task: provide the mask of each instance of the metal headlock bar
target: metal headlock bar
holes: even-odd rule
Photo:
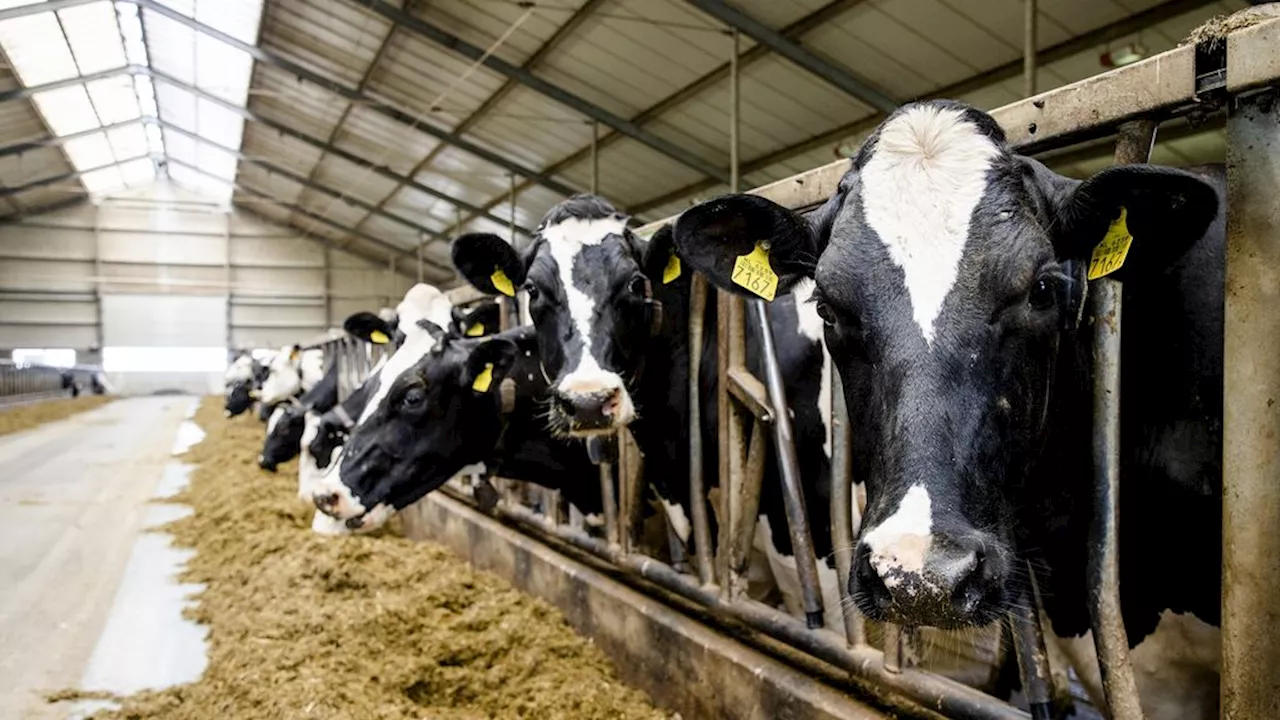
[[[1032,715],[951,679],[911,666],[913,631],[884,628],[884,652],[869,644],[868,629],[847,595],[853,544],[860,526],[851,473],[851,428],[838,377],[832,377],[832,481],[830,518],[845,629],[843,635],[820,627],[823,611],[807,521],[822,514],[804,508],[778,363],[764,306],[718,292],[716,301],[719,473],[717,557],[712,556],[704,486],[697,382],[708,294],[701,278],[693,284],[689,330],[690,350],[692,524],[696,557],[691,573],[680,542],[672,542],[671,564],[638,552],[642,457],[629,437],[620,438],[615,452],[589,445],[600,466],[606,526],[603,539],[587,533],[580,523],[560,523],[556,504],[541,503],[551,516],[510,500],[490,510],[533,536],[594,555],[628,576],[700,605],[727,629],[751,641],[755,632],[823,662],[893,710],[907,715],[991,720],[1048,717],[1051,689],[1034,585],[1012,632]],[[1226,109],[1229,180],[1224,449],[1224,577],[1222,717],[1244,719],[1280,717],[1280,598],[1272,589],[1280,571],[1280,406],[1280,351],[1280,296],[1269,279],[1280,262],[1280,104],[1280,21],[1269,21],[1230,33],[1218,49],[1188,46],[993,110],[1012,147],[1029,155],[1117,135],[1116,163],[1146,161],[1160,121]],[[1091,291],[1095,329],[1094,450],[1096,512],[1090,542],[1090,611],[1110,714],[1125,720],[1141,717],[1119,604],[1117,547],[1118,507],[1120,282],[1103,280]],[[747,598],[745,574],[759,505],[767,441],[777,452],[806,618],[799,618]],[[843,160],[749,191],[791,209],[804,210],[826,201],[850,164]],[[746,369],[746,318],[762,339],[764,382]],[[444,487],[450,495],[471,502],[471,493],[457,483]],[[731,84],[731,138],[736,140],[736,88]],[[449,292],[454,303],[475,299],[468,289]],[[638,229],[646,237],[671,219]]]

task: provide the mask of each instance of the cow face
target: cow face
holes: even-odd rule
[[[298,394],[302,388],[302,376],[301,371],[302,351],[300,346],[295,345],[284,349],[273,357],[268,367],[268,374],[260,389],[260,401],[266,405],[273,405]]]
[[[227,418],[238,416],[253,406],[255,393],[253,381],[240,381],[229,385],[226,391],[224,405],[224,414]]]
[[[261,468],[270,472],[276,472],[278,465],[290,461],[299,454],[304,430],[305,412],[303,406],[290,402],[277,405],[268,421],[266,436],[262,451],[257,459]]]
[[[646,246],[627,227],[627,219],[602,198],[578,195],[549,210],[537,231],[533,245],[522,255],[495,235],[475,234],[458,237],[453,246],[453,262],[463,276],[483,292],[512,295],[521,286],[528,294],[530,315],[537,330],[543,369],[552,386],[551,420],[553,429],[578,437],[612,433],[637,417],[629,386],[643,369],[644,350],[656,309],[644,263]]]
[[[413,503],[474,461],[468,458],[489,452],[498,442],[501,424],[500,384],[517,357],[517,344],[500,335],[474,340],[446,337],[405,371],[390,379],[384,402],[361,420],[321,482],[314,499],[319,510],[345,522],[351,530],[367,530],[382,524],[393,512]]]
[[[992,117],[949,101],[909,105],[892,114],[866,142],[832,198],[808,220],[755,196],[733,196],[711,201],[683,214],[673,232],[679,254],[721,287],[748,295],[734,280],[739,258],[763,250],[783,289],[805,276],[816,280],[814,300],[825,325],[825,340],[842,377],[852,428],[855,476],[865,480],[868,504],[850,585],[859,608],[871,618],[909,625],[959,626],[988,623],[1000,615],[1015,591],[1009,579],[1026,575],[1015,567],[1015,520],[1023,488],[1037,481],[1027,473],[1044,438],[1058,352],[1077,352],[1075,331],[1091,254],[1121,213],[1134,240],[1120,275],[1131,277],[1158,270],[1198,239],[1216,213],[1216,194],[1210,186],[1188,173],[1145,166],[1113,167],[1082,183],[1056,175],[1035,161],[1012,154]]]

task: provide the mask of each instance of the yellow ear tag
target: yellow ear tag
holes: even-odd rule
[[[475,323],[466,330],[465,335],[469,337],[475,337],[482,336],[486,330],[482,323]]]
[[[1093,250],[1087,276],[1088,280],[1094,280],[1110,274],[1121,268],[1125,261],[1133,239],[1127,227],[1127,209],[1122,207],[1118,218],[1112,222],[1104,238]]]
[[[682,268],[680,258],[673,253],[670,257],[664,269],[662,279],[664,285],[669,283],[678,278],[681,274]]]
[[[484,370],[477,375],[472,385],[472,389],[477,392],[487,392],[491,385],[493,378],[493,363],[486,363]]]
[[[387,344],[389,341],[389,337],[381,331],[375,330],[370,333],[370,341],[375,344]]]
[[[501,269],[496,269],[490,276],[491,282],[496,289],[503,294],[509,297],[515,297],[515,292],[514,287],[512,282]]]
[[[775,297],[778,283],[778,277],[771,267],[765,241],[758,241],[751,252],[740,256],[736,260],[731,278],[732,282],[768,301],[772,301]]]

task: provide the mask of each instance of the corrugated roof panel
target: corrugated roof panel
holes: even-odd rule
[[[1122,6],[1110,0],[1088,0],[1082,3],[1075,0],[1038,0],[1038,9],[1041,15],[1040,32],[1048,32],[1047,26],[1055,24],[1061,26],[1065,31],[1064,35],[1074,36],[1122,18],[1127,14]],[[1021,14],[1021,7],[1016,7],[1015,0],[1006,0],[1006,5],[1013,8],[1013,12]]]
[[[537,227],[547,212],[554,206],[565,199],[557,193],[546,188],[535,185],[521,192],[519,198],[519,205],[528,215],[531,219],[528,223],[523,225],[531,230]]]
[[[439,144],[435,138],[419,130],[411,128],[362,106],[356,106],[349,115],[333,144],[379,165],[385,165],[398,174],[406,175]]]
[[[304,237],[308,237],[336,241],[350,238],[350,242],[357,244],[363,244],[361,239],[350,235],[327,224],[298,213],[294,213],[292,223],[304,232]]]
[[[441,217],[452,218],[452,206],[439,199],[425,194],[411,187],[403,187],[386,200],[384,209],[388,212],[440,230],[446,224],[452,224],[449,220],[442,220],[431,215],[431,211],[438,205],[448,208],[449,212]]]
[[[480,161],[469,154],[454,147],[447,147],[437,155],[430,168],[419,173],[415,178],[418,182],[441,192],[448,196],[471,202],[478,203],[508,191],[510,181],[505,171],[486,162]]]
[[[503,84],[505,78],[483,67],[471,69],[472,63],[464,57],[401,31],[392,38],[380,64],[371,76],[366,88],[368,93],[405,110],[415,117],[424,118],[436,106],[464,112],[471,112]],[[432,122],[441,126],[453,127],[452,116],[433,117]],[[458,81],[465,74],[466,80]]]
[[[591,125],[574,112],[527,89],[522,88],[513,91],[470,130],[469,134],[485,146],[526,167],[544,168],[590,143]]]
[[[774,0],[737,0],[732,4],[738,9],[758,21],[774,28],[781,28],[794,22],[819,9],[826,4],[827,0],[791,0],[782,4]]]
[[[971,68],[939,51],[935,46],[913,34],[873,7],[862,5],[834,22],[821,26],[805,36],[804,45],[832,59],[845,68],[856,68],[857,74],[896,97],[911,97],[922,94],[943,83],[932,76],[931,69],[937,72],[948,67],[954,76],[961,77],[971,74]],[[829,85],[831,93],[842,92]]]
[[[394,190],[394,183],[367,169],[353,164],[341,158],[329,155],[325,157],[314,173],[314,179],[318,182],[374,205]]]
[[[49,135],[41,119],[29,102],[12,101],[0,104],[0,137],[6,145],[43,138]]]
[[[250,109],[264,117],[300,131],[312,137],[323,139],[329,136],[347,104],[332,93],[309,83],[300,82],[294,77],[277,68],[258,64],[255,70],[255,77],[251,94]]]
[[[420,239],[421,233],[415,229],[394,220],[384,217],[375,215],[369,217],[362,222],[359,229],[393,244],[408,249],[415,248]]]
[[[626,138],[613,144],[601,155],[599,188],[602,194],[621,206],[627,206],[701,179],[701,174],[656,153],[635,141]],[[590,172],[589,163],[578,164],[562,173],[562,177],[571,185],[579,187],[588,187]]]
[[[515,65],[522,65],[555,31],[582,4],[583,0],[560,0],[543,8],[541,2],[530,14],[516,3],[506,3],[481,0],[438,0],[413,10],[416,16],[476,46],[487,49],[501,37],[509,33],[507,39],[494,51],[494,55]],[[514,31],[510,31],[513,25],[517,26]]]
[[[391,24],[378,15],[349,3],[336,0],[278,0],[269,5],[261,42],[263,48],[279,53],[313,70],[353,87],[359,82]]]
[[[251,188],[284,202],[295,203],[304,190],[303,186],[286,177],[268,171],[258,166],[248,163],[242,163],[237,180],[238,184]]]
[[[728,60],[730,49],[728,37],[714,30],[719,26],[691,7],[671,0],[621,0],[607,5],[607,15],[633,16],[709,28],[698,30],[662,26],[599,16],[588,19],[539,67],[539,75],[596,104],[624,117],[631,117]]]
[[[347,202],[341,198],[308,189],[299,197],[297,204],[319,215],[324,216],[351,228],[365,216],[366,211]]]
[[[0,184],[9,187],[20,186],[35,180],[71,173],[73,169],[68,163],[61,150],[55,147],[45,147],[21,154],[0,157]]]
[[[251,123],[247,125],[243,151],[246,155],[266,160],[302,175],[308,175],[320,156],[320,151],[307,144],[287,136],[276,133],[259,125]]]
[[[77,197],[86,198],[84,191],[78,187],[70,186],[36,188],[10,197],[27,213],[34,213],[51,206],[69,201]],[[5,206],[0,206],[0,210],[5,214],[11,214],[9,208]]]
[[[234,193],[234,201],[237,206],[248,210],[253,214],[258,215],[282,225],[288,225],[291,212],[275,204],[259,202],[251,195],[238,190]]]

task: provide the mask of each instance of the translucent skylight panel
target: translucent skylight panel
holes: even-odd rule
[[[59,136],[71,134],[98,127],[99,122],[88,94],[82,85],[40,92],[34,95],[33,100],[54,133]]]
[[[144,35],[138,6],[131,3],[119,3],[116,7],[118,20],[126,57],[129,64],[146,66],[148,62]]]
[[[227,181],[233,181],[236,175],[237,163],[237,157],[207,143],[199,143],[198,148],[198,167],[203,171],[211,175]]]
[[[158,81],[155,85],[160,118],[178,127],[192,132],[196,132],[196,98],[191,93],[162,81]]]
[[[164,130],[164,138],[168,156],[177,160],[195,166],[198,161],[196,146],[196,141],[192,138],[179,132],[171,130]]]
[[[0,0],[0,10],[2,10],[31,5],[45,2],[47,0]]]
[[[197,120],[198,134],[221,146],[236,148],[240,147],[243,131],[243,118],[238,114],[204,99],[199,99]]]
[[[125,185],[118,166],[113,166],[81,174],[81,181],[89,192],[94,195],[102,195],[122,189]]]
[[[243,106],[246,102],[252,67],[252,58],[246,53],[208,36],[198,35],[196,39],[195,53],[196,61],[196,86],[227,101]]]
[[[153,68],[187,84],[195,84],[195,54],[194,50],[197,34],[194,30],[156,12],[144,10],[142,16],[146,32],[150,63]]]
[[[158,117],[159,113],[154,86],[150,77],[143,75],[138,75],[133,77],[134,88],[139,104],[139,109],[142,115],[153,117]]]
[[[203,195],[226,202],[230,200],[233,188],[230,184],[207,176],[196,170],[177,163],[169,163],[168,168],[169,177],[178,184]]]
[[[159,0],[160,4],[167,6],[185,15],[247,43],[255,43],[262,10],[262,0]]]
[[[23,84],[29,87],[71,78],[78,75],[76,64],[54,13],[41,13],[0,22],[0,42],[10,62]]]
[[[125,66],[126,58],[112,3],[104,1],[60,11],[59,15],[73,54],[81,73],[86,75]]]
[[[150,158],[142,158],[122,163],[118,166],[121,177],[125,185],[129,187],[138,187],[152,182],[155,178],[155,166]]]
[[[135,119],[140,116],[136,92],[131,78],[124,75],[113,77],[86,83],[86,87],[98,116],[103,124],[108,125]]]
[[[107,138],[102,132],[67,141],[63,146],[64,151],[76,169],[81,170],[100,167],[111,164],[117,161],[117,157],[113,154],[112,147]]]
[[[117,158],[139,157],[151,153],[143,124],[139,123],[107,131],[107,138]]]

